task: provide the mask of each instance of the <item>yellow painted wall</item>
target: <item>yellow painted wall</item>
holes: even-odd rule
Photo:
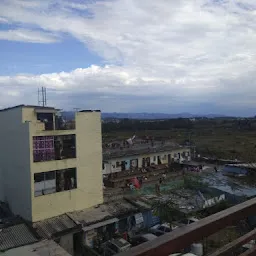
[[[28,121],[35,122],[37,121],[37,118],[35,113],[34,108],[30,107],[26,107],[22,108],[22,122]]]
[[[31,181],[33,185],[34,181],[34,173],[75,167],[77,168],[77,189],[69,191],[64,191],[38,197],[34,197],[34,187],[32,186],[32,221],[34,222],[76,210],[80,210],[91,207],[95,205],[103,203],[102,178],[102,155],[101,132],[101,112],[78,112],[76,115],[76,128],[75,132],[76,136],[76,148],[77,158],[75,159],[59,160],[40,163],[33,163],[32,152],[31,153],[31,166],[32,164]],[[31,133],[36,135],[39,133],[35,131]],[[32,135],[31,137],[31,146],[32,144]],[[73,130],[70,134],[74,134]]]

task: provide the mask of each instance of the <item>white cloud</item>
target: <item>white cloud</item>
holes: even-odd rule
[[[79,68],[69,72],[65,72],[36,75],[21,74],[14,76],[0,76],[0,83],[1,91],[0,96],[4,101],[1,103],[9,106],[24,103],[24,99],[26,104],[37,104],[37,88],[43,86],[47,87],[48,91],[49,104],[56,105],[61,108],[68,109],[78,106],[90,108],[99,108],[105,111],[137,111],[142,109],[150,111],[157,111],[170,112],[185,111],[187,106],[195,106],[199,112],[201,103],[204,111],[204,104],[214,103],[225,108],[229,107],[235,102],[234,111],[245,106],[245,102],[240,99],[248,99],[247,107],[252,107],[255,89],[251,81],[246,78],[215,82],[204,80],[200,81],[196,80],[188,80],[162,79],[158,77],[141,76],[142,72],[136,69],[128,69],[127,67],[105,66],[106,67],[92,66],[84,69]],[[229,86],[232,86],[232,92],[228,91]],[[252,95],[247,98],[246,95]]]
[[[256,7],[255,0],[244,0],[242,4],[237,0],[218,1],[206,0],[183,0],[177,1],[155,0],[139,1],[141,0],[89,1],[83,2],[73,1],[47,0],[43,1],[35,0],[3,0],[0,4],[0,16],[10,22],[29,28],[29,32],[41,33],[38,29],[45,31],[41,36],[48,42],[55,39],[52,33],[61,35],[67,33],[83,43],[98,54],[111,66],[101,67],[93,66],[87,69],[77,69],[68,73],[50,74],[44,74],[40,76],[30,76],[3,78],[6,83],[22,84],[22,86],[43,85],[61,90],[71,90],[80,91],[104,93],[119,95],[163,95],[182,98],[186,101],[197,103],[200,98],[215,104],[221,97],[220,93],[226,96],[236,91],[240,91],[238,83],[245,80],[247,81],[243,88],[248,93],[256,95],[255,73],[256,61],[256,17],[255,13]],[[11,40],[31,40],[39,38],[39,34],[23,39],[15,34]],[[233,105],[231,96],[229,104]]]
[[[0,17],[0,24],[3,23],[1,24],[8,23],[8,20],[6,18]]]
[[[0,40],[18,41],[22,42],[37,43],[52,43],[60,41],[58,40],[60,39],[56,36],[50,33],[46,33],[41,31],[36,31],[25,29],[16,29],[14,30],[8,30],[0,31]]]

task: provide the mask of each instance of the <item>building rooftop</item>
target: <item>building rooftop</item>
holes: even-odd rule
[[[30,244],[37,242],[38,240],[28,227],[26,224],[22,223],[20,224],[19,224],[0,229],[0,251],[3,251],[14,248]]]
[[[20,104],[22,105],[18,105],[2,109],[0,111],[5,111],[17,108],[31,108],[44,109],[48,109],[55,110],[55,109],[54,107],[42,106],[34,105],[30,105]]]
[[[167,142],[163,143],[159,141],[155,141],[153,147],[150,142],[148,143],[143,143],[137,142],[132,145],[132,146],[128,147],[124,147],[122,146],[122,142],[119,142],[121,146],[117,146],[114,148],[109,148],[111,147],[105,148],[103,150],[103,159],[106,160],[119,157],[130,156],[151,153],[161,152],[178,149],[185,148],[185,146],[181,146],[176,144],[172,142]],[[116,146],[117,145],[119,143],[115,142]]]
[[[103,205],[98,206],[97,208],[95,207],[90,208],[79,211],[68,213],[69,217],[75,222],[84,225],[82,226],[86,226],[94,223],[112,218],[113,218],[112,214],[109,212],[108,211],[107,206],[103,204]]]
[[[38,109],[53,110],[59,111],[62,109],[57,109],[54,107],[45,106],[33,105],[29,105],[22,104],[18,105],[2,109],[0,109],[0,113],[1,111],[5,111],[17,108],[33,108]],[[78,112],[101,112],[101,110],[81,110]]]
[[[36,231],[40,237],[47,239],[51,239],[52,237],[58,233],[62,232],[66,232],[66,231],[71,229],[76,228],[77,225],[68,215],[64,214],[59,216],[47,219],[37,222],[33,224],[33,227]]]
[[[238,163],[236,164],[227,164],[226,166],[241,168],[250,169],[256,170],[256,163]]]
[[[112,215],[116,217],[120,217],[126,215],[137,212],[140,210],[139,207],[136,206],[132,204],[126,200],[124,199],[119,199],[121,200],[114,201],[107,204],[108,210]]]
[[[151,204],[158,201],[162,202],[166,202],[171,201],[178,207],[180,212],[188,213],[192,212],[197,211],[201,208],[204,202],[196,193],[195,191],[189,190],[177,190],[177,193],[165,194],[159,196],[155,195],[145,195],[141,197],[142,198],[140,199],[149,204]]]
[[[177,189],[170,192],[161,195],[151,194],[144,195],[138,198],[142,201],[143,201],[148,204],[153,204],[151,203],[159,201],[162,202],[166,202],[170,201],[174,203],[178,207],[180,212],[186,213],[195,212],[200,210],[203,209],[203,205],[207,202],[205,201],[219,196],[225,194],[225,198],[228,194],[230,194],[215,188],[210,187],[206,188],[201,188],[200,191],[195,189],[196,190],[188,189]]]
[[[1,256],[49,256],[72,256],[67,252],[65,250],[52,240],[45,240],[29,245],[28,245],[13,249],[7,251],[2,254],[0,252]]]
[[[118,217],[120,217],[131,214],[132,213],[136,213],[143,209],[143,210],[148,209],[150,209],[150,206],[144,202],[143,202],[138,199],[120,199],[115,201],[103,204],[98,206],[99,207],[94,207],[80,211],[77,211],[69,213],[68,214],[71,219],[78,224],[82,224],[83,227],[94,225],[101,222],[104,225],[102,222],[107,223],[112,222],[116,222]]]

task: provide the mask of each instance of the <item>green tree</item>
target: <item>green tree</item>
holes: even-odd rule
[[[178,205],[173,202],[172,199],[170,199],[165,201],[161,200],[155,201],[152,206],[153,210],[155,215],[159,216],[162,222],[166,222],[171,224],[174,221],[180,218],[184,217],[184,215],[179,211],[178,210]]]

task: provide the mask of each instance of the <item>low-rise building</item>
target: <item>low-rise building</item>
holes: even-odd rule
[[[170,164],[175,162],[180,163],[191,160],[191,156],[190,147],[178,146],[172,143],[154,142],[149,142],[144,144],[136,143],[128,147],[121,147],[108,148],[104,150],[103,155],[103,175],[114,173],[131,170],[142,169],[153,165]]]

